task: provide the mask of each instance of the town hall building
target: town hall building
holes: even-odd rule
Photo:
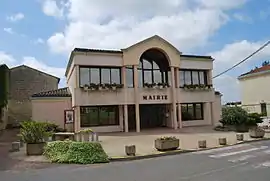
[[[36,94],[32,96],[33,106],[33,119],[42,120],[53,120],[58,123],[64,122],[63,110],[73,110],[74,114],[74,131],[76,132],[82,129],[90,128],[97,132],[127,132],[134,131],[139,132],[145,129],[164,127],[175,129],[179,129],[189,126],[216,125],[220,119],[221,111],[221,94],[214,89],[212,79],[213,63],[214,59],[209,56],[185,55],[167,41],[158,36],[153,36],[124,49],[118,50],[107,50],[76,48],[72,51],[67,66],[65,75],[67,79],[67,88]],[[66,103],[58,104],[56,111],[53,108],[53,102],[62,100]],[[38,113],[41,109],[46,112],[49,108],[52,113]],[[61,92],[65,92],[65,96],[61,96]],[[41,103],[46,101],[47,105]],[[47,103],[50,98],[51,102]]]

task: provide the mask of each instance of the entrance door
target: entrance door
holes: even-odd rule
[[[142,129],[145,128],[153,128],[160,127],[164,126],[164,123],[166,119],[165,117],[166,105],[161,104],[153,105],[149,105],[143,104],[145,105],[140,105],[140,124]]]

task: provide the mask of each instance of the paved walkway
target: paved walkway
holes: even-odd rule
[[[40,163],[36,162],[37,159],[32,161],[36,161],[34,162],[29,162],[26,160],[25,151],[23,150],[15,154],[20,155],[25,159],[18,159],[12,155],[16,153],[9,154],[11,153],[9,151],[11,147],[11,142],[16,141],[18,140],[17,133],[18,135],[19,131],[18,129],[13,129],[11,130],[5,130],[0,132],[0,171],[3,170],[23,170],[33,168],[37,169],[40,168],[46,168],[52,166],[51,164],[47,163]]]
[[[199,139],[200,140],[206,140],[209,148],[218,146],[218,138],[227,138],[227,142],[231,145],[237,143],[236,136],[236,132],[226,132],[214,131],[212,127],[191,127],[187,128],[184,128],[180,130],[176,130],[165,128],[163,129],[145,130],[140,133],[133,132],[127,133],[104,133],[99,135],[99,139],[106,153],[111,157],[121,157],[125,156],[125,145],[136,145],[136,151],[137,155],[145,155],[149,154],[158,153],[158,152],[154,147],[154,140],[162,136],[174,136],[180,139],[180,148],[184,150],[197,149]],[[25,162],[41,162],[48,161],[42,156],[25,156],[25,146],[19,151],[9,155],[14,159],[22,160]],[[254,140],[250,138],[248,133],[244,133],[244,140]],[[270,139],[270,133],[266,133],[265,137]]]
[[[212,127],[190,127],[188,128],[184,128],[180,130],[164,129],[147,130],[140,133],[109,133],[101,135],[99,138],[104,149],[110,157],[114,157],[121,156],[125,156],[125,145],[132,145],[132,144],[136,145],[136,151],[138,155],[142,155],[154,153],[158,152],[154,147],[154,140],[162,136],[174,136],[180,139],[180,148],[185,150],[190,149],[197,149],[199,140],[207,140],[207,147],[218,147],[218,138],[222,137],[227,138],[228,144],[233,144],[237,143],[236,136],[236,132],[224,132],[214,131]],[[244,136],[244,140],[253,140],[249,136],[249,134],[245,132]],[[270,134],[266,132],[266,137],[270,138]]]

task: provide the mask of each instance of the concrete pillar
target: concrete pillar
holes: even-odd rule
[[[182,117],[181,110],[181,104],[178,104],[177,109],[178,107],[178,123],[180,130],[183,126],[182,123],[182,119],[181,115]]]
[[[81,127],[80,120],[80,107],[78,106],[77,105],[74,109],[75,118],[74,123],[74,132],[76,132],[80,131]]]
[[[119,105],[118,108],[119,106],[119,121],[120,129],[123,130],[124,130],[124,116],[123,105]]]
[[[212,79],[212,71],[214,70],[210,70],[208,71],[207,72],[207,83],[210,84],[208,85],[213,84]]]
[[[135,104],[135,113],[136,117],[135,115],[136,119],[135,117],[136,121],[136,132],[140,132],[140,120],[139,105],[139,96],[138,81],[138,66],[136,65],[134,65],[134,88]]]
[[[172,113],[173,125],[174,129],[178,129],[177,118],[176,102],[175,85],[175,68],[173,67],[171,67],[171,88],[172,92],[171,90],[172,94]]]
[[[207,125],[211,125],[212,121],[211,120],[211,103],[210,102],[206,102],[206,104],[205,102],[203,106],[204,108],[204,120]]]
[[[128,127],[129,129],[128,122],[128,105],[124,105],[124,118],[125,132],[129,132]]]

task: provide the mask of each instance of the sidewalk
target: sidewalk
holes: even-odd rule
[[[149,130],[138,133],[109,133],[99,136],[102,145],[107,154],[111,157],[121,157],[125,156],[125,145],[132,145],[132,144],[136,145],[136,151],[137,155],[143,155],[159,153],[154,147],[154,140],[162,136],[174,136],[180,139],[180,149],[185,150],[191,150],[198,149],[198,140],[207,140],[207,147],[211,148],[219,146],[218,141],[219,138],[227,138],[228,145],[232,145],[237,143],[236,136],[236,132],[221,132],[215,131],[210,127],[196,127],[188,128],[184,128],[180,130],[162,129]],[[250,138],[248,133],[244,133],[244,140],[255,140]],[[265,136],[266,138],[270,138],[270,133],[266,133]]]
[[[233,145],[237,143],[236,136],[236,132],[224,132],[214,131],[212,127],[190,127],[188,128],[184,128],[180,130],[174,130],[165,128],[161,129],[145,130],[139,133],[134,132],[124,133],[104,133],[99,135],[99,140],[108,156],[112,158],[119,159],[126,157],[125,150],[125,145],[136,145],[136,156],[143,157],[149,155],[156,155],[161,153],[154,148],[154,140],[162,136],[174,136],[180,139],[180,149],[185,151],[198,149],[198,140],[207,140],[207,148],[214,148],[219,146],[218,141],[219,138],[227,138],[228,145]],[[13,159],[20,160],[26,162],[48,162],[44,156],[26,156],[25,146],[19,152],[15,152],[10,154]],[[249,133],[244,133],[244,141],[256,140],[249,137]],[[264,138],[270,138],[270,133],[266,133]]]

